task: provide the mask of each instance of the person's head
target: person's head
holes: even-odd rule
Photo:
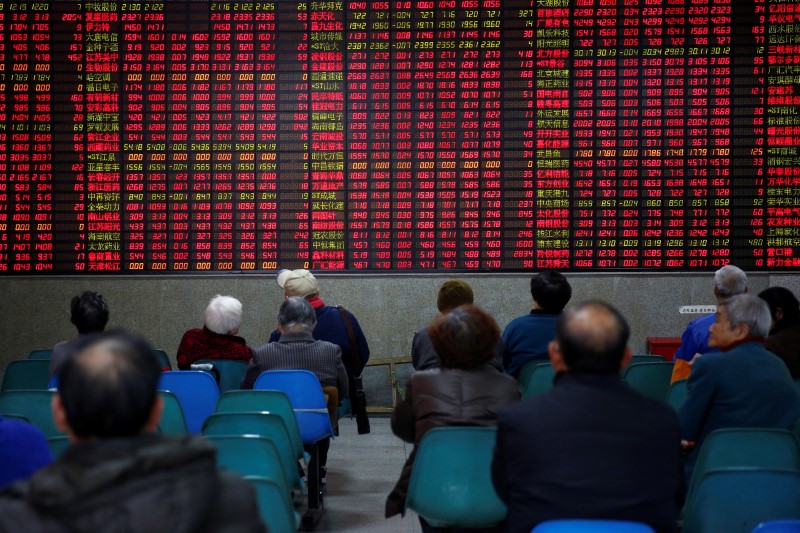
[[[791,291],[783,287],[771,287],[761,292],[758,296],[768,304],[772,320],[772,324],[770,329],[770,333],[777,333],[786,327],[800,322],[800,304],[797,299]]]
[[[570,300],[572,294],[572,290],[570,285],[566,278],[559,272],[554,270],[547,270],[537,274],[531,278],[531,295],[538,308],[551,312],[561,312]]]
[[[306,332],[310,333],[314,330],[317,321],[315,311],[311,305],[305,298],[297,296],[293,296],[285,299],[281,305],[278,314],[278,325],[281,333],[290,332]]]
[[[80,335],[101,332],[104,330],[109,318],[109,309],[107,301],[100,293],[92,291],[86,291],[72,298],[70,307],[71,313],[71,321],[76,327]]]
[[[81,343],[76,353],[65,361],[59,373],[58,393],[53,400],[53,417],[57,427],[67,432],[73,441],[133,436],[156,429],[164,403],[156,392],[161,372],[161,368],[147,341],[126,331],[115,330],[88,337]]]
[[[595,373],[615,373],[628,364],[632,355],[631,349],[627,345],[630,333],[627,322],[620,312],[612,306],[602,301],[590,300],[578,304],[566,310],[557,321],[555,339],[549,343],[549,355],[555,371]]]
[[[469,284],[460,280],[448,280],[442,284],[438,292],[437,301],[438,310],[443,313],[447,312],[455,308],[465,304],[472,304],[474,300],[473,291]]]
[[[211,299],[204,313],[204,325],[211,331],[218,334],[227,335],[236,335],[240,328],[242,317],[242,304],[238,299],[228,296],[218,295]]]
[[[316,279],[311,272],[305,269],[290,270],[284,269],[279,272],[276,280],[278,285],[284,290],[286,298],[296,296],[306,298],[310,298],[319,294],[319,288]]]
[[[443,368],[454,368],[467,369],[476,367],[489,361],[495,356],[497,344],[500,337],[500,329],[493,317],[478,307],[471,304],[467,304],[456,308],[448,313],[441,314],[431,323],[427,329],[431,341]]]
[[[722,301],[733,296],[746,293],[748,289],[747,284],[747,276],[745,272],[736,266],[728,264],[724,266],[715,272],[714,281],[714,293],[718,300]]]
[[[756,295],[748,294],[741,294],[730,297],[717,306],[716,319],[709,329],[709,347],[723,349],[749,337],[764,337],[768,335],[772,320],[767,303]]]

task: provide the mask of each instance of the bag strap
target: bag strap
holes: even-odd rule
[[[347,331],[351,349],[351,366],[353,370],[360,367],[360,348],[356,338],[349,314],[343,306],[337,305],[336,307],[341,315],[344,324]]]

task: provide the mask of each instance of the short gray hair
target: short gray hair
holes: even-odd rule
[[[729,298],[733,296],[746,293],[747,287],[747,276],[745,272],[738,267],[729,264],[724,266],[715,272],[714,282],[716,290],[720,297],[725,298]]]
[[[204,322],[206,327],[212,332],[225,335],[240,328],[243,309],[242,303],[234,297],[218,295],[211,299],[204,313]]]
[[[294,329],[301,328],[309,332],[313,330],[317,322],[315,310],[305,298],[297,296],[293,296],[286,299],[280,306],[277,319],[280,326],[284,329]]]
[[[741,294],[733,296],[721,303],[719,307],[724,307],[727,312],[728,320],[733,328],[743,323],[749,327],[749,336],[764,337],[768,335],[771,325],[771,316],[768,304],[764,300],[753,294]]]

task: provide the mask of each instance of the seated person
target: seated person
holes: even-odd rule
[[[71,445],[57,461],[35,473],[28,481],[12,484],[0,497],[0,531],[80,532],[141,531],[164,533],[177,531],[208,532],[264,532],[253,487],[239,476],[216,468],[216,449],[200,437],[173,438],[154,433],[163,409],[163,401],[156,391],[162,369],[147,342],[124,332],[111,332],[88,338],[65,363],[59,375],[59,392],[52,402],[54,424],[69,435]]]
[[[502,362],[508,374],[517,378],[522,366],[533,360],[548,361],[548,344],[554,338],[556,321],[571,297],[572,291],[570,284],[562,274],[552,269],[537,274],[531,278],[531,293],[535,307],[529,314],[516,318],[509,323],[502,334]]]
[[[289,297],[281,304],[278,314],[278,328],[280,336],[277,342],[272,342],[256,347],[241,384],[241,389],[252,389],[257,378],[262,372],[270,370],[309,370],[317,376],[323,388],[330,386],[337,388],[339,401],[348,396],[348,381],[339,346],[329,342],[315,340],[312,335],[316,322],[315,310],[304,297]],[[318,443],[320,466],[321,482],[326,482],[327,456],[331,440],[327,438]],[[309,471],[316,472],[316,465],[310,464]]]
[[[687,383],[687,397],[679,410],[682,444],[689,453],[685,463],[686,479],[688,483],[699,450],[706,436],[716,429],[738,427],[778,428],[792,430],[800,414],[800,397],[786,365],[763,345],[771,324],[769,309],[765,301],[754,295],[742,294],[727,299],[718,306],[715,321],[710,329],[709,346],[722,351],[713,353],[707,353],[695,359],[692,372]]]
[[[770,331],[765,343],[765,347],[784,361],[789,369],[790,373],[795,380],[800,379],[800,304],[795,296],[788,289],[781,287],[771,287],[759,293],[759,297],[767,302],[772,319]]]
[[[438,291],[437,306],[440,313],[445,314],[461,305],[473,303],[474,298],[472,289],[466,282],[459,280],[448,280],[443,283]],[[427,331],[428,327],[426,326],[415,333],[412,342],[412,365],[415,370],[425,370],[439,365],[436,353]]]
[[[79,337],[69,341],[64,341],[54,346],[49,367],[49,377],[59,373],[60,368],[64,363],[74,352],[81,341],[81,337],[104,331],[109,319],[109,307],[107,301],[100,293],[92,291],[86,291],[81,294],[72,298],[70,306],[72,324],[77,328]]]
[[[252,351],[243,338],[236,336],[240,328],[242,317],[242,304],[238,299],[228,296],[218,295],[211,299],[204,313],[204,327],[186,331],[181,340],[177,354],[178,368],[182,370],[190,369],[193,362],[204,359],[236,359],[246,361],[252,360]]]
[[[0,417],[0,490],[10,483],[20,479],[26,479],[38,469],[51,463],[53,459],[46,437],[38,428],[27,422]]]
[[[587,301],[568,309],[558,320],[556,338],[549,343],[549,357],[556,372],[553,389],[543,395],[527,398],[502,410],[499,417],[497,439],[492,466],[493,483],[499,497],[507,504],[506,532],[526,533],[545,520],[577,518],[639,521],[648,524],[659,533],[676,532],[682,484],[678,421],[673,410],[663,402],[647,398],[634,391],[621,380],[620,370],[630,362],[629,328],[623,316],[612,306],[600,301]]]
[[[494,356],[500,332],[497,323],[488,313],[473,305],[464,305],[437,317],[428,328],[428,334],[440,361],[438,368],[414,372],[408,382],[405,396],[393,410],[391,424],[393,432],[406,442],[413,442],[416,449],[425,433],[432,428],[444,426],[494,426],[499,408],[519,399],[520,395],[516,381],[487,364]],[[411,451],[401,474],[400,478],[386,501],[386,518],[403,512],[415,451]],[[437,531],[420,518],[423,531]]]

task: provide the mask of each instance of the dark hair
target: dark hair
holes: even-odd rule
[[[467,369],[475,367],[487,362],[495,356],[497,344],[500,337],[500,329],[493,317],[478,307],[470,304],[458,307],[449,313],[439,315],[428,328],[428,333],[442,367]]]
[[[559,346],[559,350],[569,370],[576,372],[601,373],[618,372],[625,352],[630,332],[627,322],[620,312],[612,306],[602,301],[590,300],[579,304],[569,309],[557,320],[556,331],[556,340]]]
[[[438,291],[437,302],[437,307],[440,312],[446,312],[461,305],[468,304],[472,304],[474,300],[474,295],[472,289],[468,283],[460,280],[448,280],[443,283]]]
[[[534,300],[542,309],[552,312],[558,312],[562,311],[569,301],[572,294],[572,290],[570,285],[566,278],[559,272],[554,270],[547,270],[537,274],[531,278],[531,294]]]
[[[100,293],[92,291],[85,291],[80,295],[72,298],[70,307],[71,311],[71,321],[76,327],[80,335],[100,332],[104,330],[109,318],[109,309],[107,301]]]
[[[759,297],[765,301],[769,307],[772,319],[775,319],[776,310],[779,308],[783,311],[783,315],[781,319],[775,323],[774,327],[770,333],[775,333],[783,329],[800,321],[800,304],[797,299],[791,291],[783,287],[771,287],[759,293]]]
[[[65,361],[59,373],[58,389],[69,425],[75,434],[82,438],[107,438],[131,436],[141,433],[150,415],[156,400],[161,368],[148,342],[140,337],[122,330],[115,330],[87,337],[80,342],[76,353]]]

